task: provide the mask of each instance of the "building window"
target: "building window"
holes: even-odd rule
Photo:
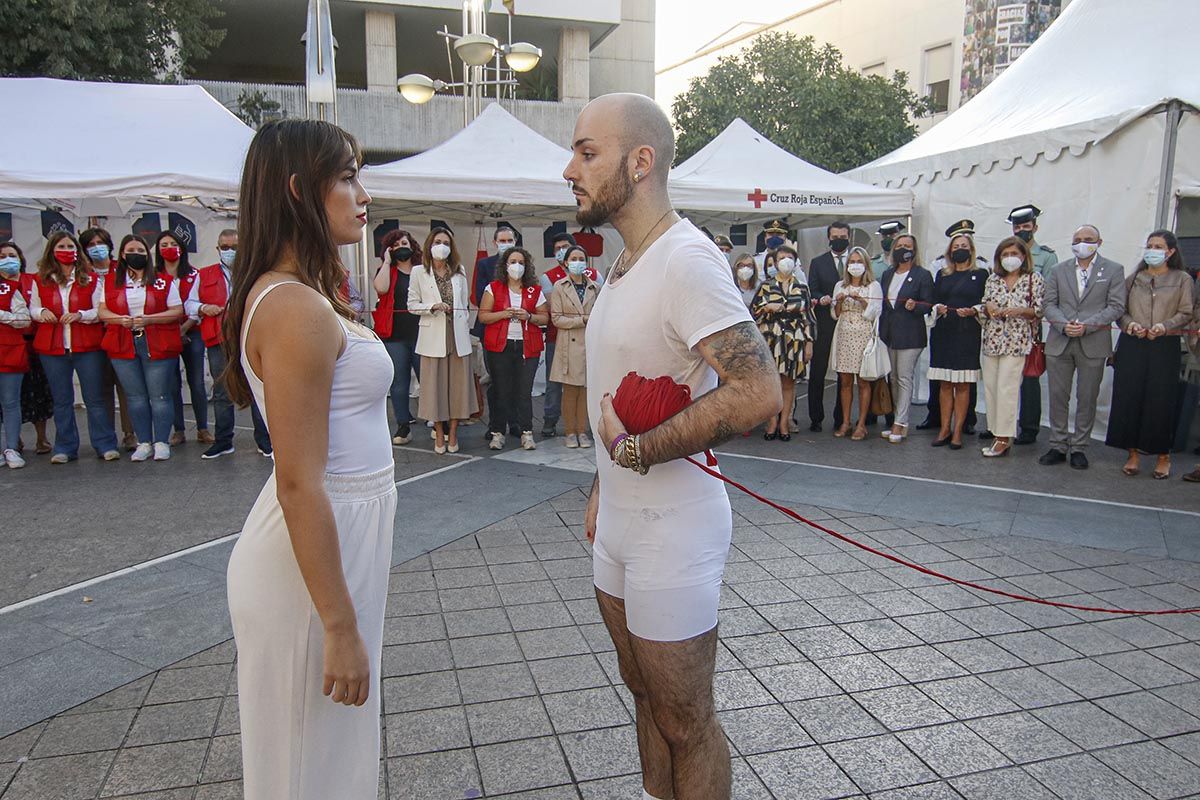
[[[928,49],[924,50],[924,94],[931,100],[934,113],[942,113],[949,110],[951,74],[953,62],[953,52],[951,43]]]
[[[875,76],[886,77],[886,69],[884,60],[879,62],[865,66],[861,69],[861,73],[865,76]]]

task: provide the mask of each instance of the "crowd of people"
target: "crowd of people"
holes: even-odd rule
[[[1039,463],[1085,469],[1103,370],[1115,370],[1107,443],[1128,452],[1125,475],[1138,475],[1143,458],[1153,458],[1152,476],[1168,478],[1179,418],[1191,413],[1178,388],[1187,358],[1200,373],[1196,344],[1200,298],[1171,231],[1154,231],[1132,273],[1099,253],[1103,241],[1095,225],[1078,228],[1066,261],[1035,238],[1040,210],[1030,203],[1009,213],[1013,234],[987,256],[976,252],[974,222],[962,219],[946,229],[946,245],[926,267],[916,237],[898,220],[879,226],[880,254],[851,246],[851,226],[837,221],[827,227],[828,250],[804,266],[781,221],[767,224],[762,252],[736,254],[728,237],[714,237],[730,262],[735,283],[776,361],[785,409],[765,426],[764,439],[789,442],[795,427],[797,386],[807,378],[809,431],[823,431],[826,375],[837,373],[832,435],[858,441],[883,416],[882,438],[903,444],[912,428],[936,430],[932,445],[958,451],[976,430],[977,386],[982,379],[988,423],[981,454],[993,459],[1037,440],[1042,416],[1041,374],[1048,375],[1050,442]],[[0,243],[0,387],[4,461],[11,469],[24,466],[21,422],[35,425],[35,452],[64,465],[80,455],[73,378],[78,377],[91,445],[102,460],[165,460],[185,438],[183,391],[187,389],[205,460],[233,453],[233,408],[219,378],[225,368],[221,329],[237,252],[237,232],[229,228],[218,236],[215,263],[196,270],[179,236],[165,231],[152,241],[131,232],[115,247],[108,231],[92,227],[77,237],[63,230],[51,235],[32,269],[16,243]],[[393,362],[392,404],[396,422],[393,444],[408,444],[418,418],[430,421],[436,454],[459,451],[459,427],[485,421],[488,448],[502,451],[509,440],[534,450],[533,384],[540,363],[547,365],[542,439],[556,436],[560,419],[566,448],[592,447],[586,404],[586,326],[604,279],[571,233],[552,237],[552,267],[542,272],[513,225],[501,221],[492,235],[495,253],[476,262],[471,282],[451,228],[439,224],[422,239],[402,228],[385,234],[373,283],[378,298],[372,324]],[[914,427],[911,419],[918,361],[929,350],[927,417]],[[258,408],[252,405],[255,444],[262,455],[272,454],[270,439]],[[342,297],[360,315],[365,304],[347,279]],[[214,428],[210,432],[204,364],[213,382]],[[414,374],[420,384],[417,411],[409,404]],[[1183,477],[1200,482],[1200,469]]]

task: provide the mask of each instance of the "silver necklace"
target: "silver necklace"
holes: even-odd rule
[[[618,259],[617,265],[615,268],[615,277],[619,279],[625,275],[640,258],[642,249],[651,235],[657,228],[675,209],[669,208],[656,222],[647,232],[643,239],[635,250],[635,256],[631,258],[626,258],[628,252],[624,249]]]

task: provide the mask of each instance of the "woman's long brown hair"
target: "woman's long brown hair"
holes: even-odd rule
[[[38,262],[38,280],[42,282],[51,281],[62,286],[66,283],[62,276],[62,267],[54,256],[54,251],[58,243],[64,239],[69,239],[76,245],[77,259],[73,269],[75,282],[85,286],[89,284],[92,273],[90,262],[87,258],[77,238],[67,230],[60,230],[51,234],[48,238],[41,258]]]
[[[253,399],[242,364],[241,336],[249,292],[261,276],[275,268],[286,254],[296,259],[298,280],[325,296],[340,316],[353,321],[354,314],[338,292],[345,275],[325,212],[325,196],[346,167],[347,157],[351,152],[357,164],[362,165],[361,151],[352,135],[331,123],[313,120],[286,119],[267,123],[256,132],[247,152],[240,188],[238,226],[238,258],[233,272],[230,299],[222,330],[227,366],[222,378],[232,401],[244,409]]]

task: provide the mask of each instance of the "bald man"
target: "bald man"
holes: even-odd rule
[[[779,413],[782,401],[776,366],[729,275],[728,263],[715,244],[671,208],[666,179],[675,152],[672,125],[650,97],[618,93],[596,99],[583,109],[575,128],[572,159],[563,174],[573,187],[580,225],[613,224],[625,244],[595,304],[587,329],[588,410],[597,441],[597,470],[587,506],[585,527],[593,548],[594,581],[600,610],[617,652],[621,676],[634,697],[645,799],[729,800],[730,758],[725,736],[715,716],[712,689],[716,650],[719,591],[731,536],[732,516],[724,484],[683,459],[711,448]],[[689,386],[695,403],[641,436],[627,437],[610,398],[630,370],[646,378],[668,376]]]

